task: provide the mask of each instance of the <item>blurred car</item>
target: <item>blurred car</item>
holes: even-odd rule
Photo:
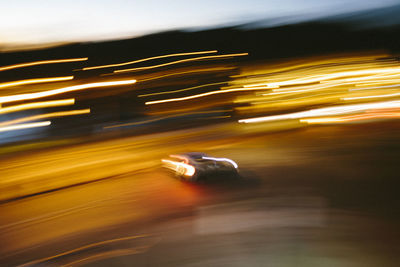
[[[226,158],[220,158],[212,157],[204,153],[196,152],[187,153],[176,155],[170,155],[168,159],[162,159],[163,167],[170,169],[176,176],[183,180],[193,182],[206,181],[212,179],[217,179],[223,177],[238,177],[238,166],[233,160]]]

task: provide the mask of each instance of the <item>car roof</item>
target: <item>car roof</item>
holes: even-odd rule
[[[205,156],[207,156],[207,154],[200,152],[190,152],[186,153],[182,154],[182,155],[195,159],[199,159]]]

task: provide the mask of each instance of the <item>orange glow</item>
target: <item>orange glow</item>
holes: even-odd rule
[[[27,67],[31,66],[48,64],[63,63],[73,62],[84,61],[88,60],[87,56],[86,58],[80,58],[64,59],[46,60],[31,62],[26,63],[22,63],[11,65],[0,67],[0,71],[2,71],[19,68]]]
[[[116,70],[112,73],[119,73],[135,71],[151,69],[165,66],[177,64],[187,62],[202,60],[207,59],[212,59],[219,58],[230,57],[245,56],[249,54],[247,53],[240,53],[236,54],[229,54],[221,55],[207,56],[192,58],[179,60],[162,64],[150,66],[134,68],[120,70]]]
[[[181,56],[194,55],[205,54],[216,53],[219,51],[215,50],[213,50],[209,51],[190,52],[184,53],[178,53],[163,55],[146,58],[138,60],[121,63],[115,64],[111,64],[98,66],[88,67],[83,68],[82,70],[88,70],[105,68],[116,67],[128,65],[138,63],[152,60],[157,59],[170,57]]]
[[[29,79],[16,81],[3,83],[0,84],[0,88],[4,88],[22,85],[31,84],[43,83],[54,82],[72,80],[73,78],[73,76],[67,76],[63,77],[57,77],[45,78]]]
[[[172,158],[174,158],[184,161],[184,163],[188,164],[188,159],[185,157],[178,155],[168,155]]]
[[[121,81],[101,82],[84,84],[60,88],[47,91],[33,93],[21,94],[17,95],[5,96],[0,97],[0,103],[4,103],[23,100],[35,99],[64,93],[74,91],[92,88],[103,87],[115,86],[122,85],[128,85],[136,83],[136,80],[123,80]]]

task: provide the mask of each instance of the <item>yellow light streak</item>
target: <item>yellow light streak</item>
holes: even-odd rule
[[[222,67],[218,68],[210,68],[194,70],[187,71],[181,72],[176,72],[164,75],[148,78],[144,79],[140,79],[140,82],[144,82],[154,80],[165,78],[165,77],[176,76],[184,74],[196,73],[203,72],[221,71],[225,70],[229,70],[236,69],[233,67]]]
[[[12,87],[21,85],[34,84],[43,83],[54,82],[71,80],[75,77],[72,76],[66,76],[62,77],[56,77],[46,78],[28,79],[10,82],[2,83],[0,83],[0,89],[3,88]]]
[[[220,82],[216,83],[212,83],[196,86],[182,89],[170,91],[159,92],[146,94],[140,95],[137,96],[140,97],[145,97],[149,96],[165,94],[169,94],[181,92],[187,91],[199,88],[207,87],[209,86],[223,84],[227,83],[228,82]]]
[[[45,121],[43,122],[27,123],[23,124],[13,125],[12,126],[0,127],[0,132],[10,131],[14,130],[25,129],[39,127],[47,126],[51,124],[51,122],[49,121]]]
[[[125,80],[121,81],[101,82],[91,83],[78,85],[65,87],[41,92],[21,94],[17,95],[5,96],[0,97],[0,103],[5,103],[24,100],[35,99],[54,95],[80,90],[92,88],[103,87],[115,86],[122,85],[128,85],[136,83],[136,80]]]
[[[72,105],[76,102],[73,98],[71,99],[55,100],[51,101],[47,101],[32,103],[23,104],[9,107],[1,108],[0,109],[0,114],[4,114],[14,112],[25,110],[40,108],[50,107],[63,106],[68,105]]]
[[[27,67],[31,66],[48,64],[65,63],[72,62],[85,61],[89,59],[86,57],[84,58],[80,58],[62,59],[46,60],[31,62],[26,63],[22,63],[11,65],[0,67],[0,71],[2,71],[19,68]]]
[[[82,68],[83,71],[97,69],[115,67],[123,66],[152,60],[157,59],[163,58],[180,56],[195,55],[205,54],[216,53],[219,51],[215,50],[211,50],[209,51],[190,52],[182,53],[178,53],[163,55],[146,58],[133,61],[132,61],[121,63],[104,65],[89,67]]]
[[[21,123],[29,121],[31,121],[43,119],[58,117],[69,116],[76,115],[80,115],[90,113],[90,109],[83,109],[79,110],[65,111],[49,113],[31,116],[21,118],[3,122],[0,123],[0,127]]]
[[[116,70],[112,72],[114,73],[119,73],[135,71],[144,70],[162,67],[181,63],[195,61],[207,59],[211,59],[229,57],[245,56],[249,54],[247,53],[238,53],[236,54],[214,55],[215,56],[205,56],[192,58],[179,60],[162,64],[150,66],[133,68],[128,69]]]
[[[151,101],[145,102],[146,106],[147,105],[157,104],[170,102],[183,101],[198,98],[207,96],[212,95],[225,93],[234,92],[246,91],[261,90],[261,89],[264,90],[266,89],[264,88],[254,87],[256,88],[240,88],[228,89],[224,90],[212,91],[200,94],[184,97],[178,98],[174,98],[161,100]]]

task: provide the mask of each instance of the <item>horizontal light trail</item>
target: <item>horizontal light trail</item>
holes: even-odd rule
[[[193,99],[207,96],[212,95],[226,93],[233,92],[248,91],[261,90],[265,90],[265,88],[256,87],[254,88],[237,88],[222,90],[213,91],[195,95],[184,97],[178,98],[174,98],[161,100],[151,101],[145,102],[146,105],[158,104],[163,103],[174,102],[179,101],[183,101]]]
[[[116,67],[128,65],[152,60],[157,59],[163,58],[180,56],[195,55],[206,54],[215,53],[219,52],[216,50],[212,50],[208,51],[190,52],[181,53],[178,53],[163,55],[146,58],[133,61],[125,62],[121,63],[104,65],[89,67],[82,68],[83,71],[89,70],[105,68]]]
[[[0,127],[0,132],[4,132],[8,131],[24,129],[40,127],[42,127],[50,125],[52,123],[49,121],[45,121],[43,122],[27,123],[23,124],[13,125],[12,126]]]
[[[0,127],[3,127],[15,124],[22,123],[29,121],[58,117],[87,114],[90,113],[90,109],[82,109],[80,110],[64,111],[49,113],[31,116],[21,118],[3,122],[0,123]]]
[[[65,99],[59,100],[47,101],[31,103],[24,104],[8,107],[0,108],[0,114],[4,114],[25,110],[35,109],[39,108],[52,107],[61,106],[72,105],[76,102],[75,101],[72,97],[72,99]]]
[[[292,113],[279,115],[275,115],[246,119],[242,119],[237,122],[241,123],[255,123],[271,121],[290,119],[297,119],[310,117],[323,116],[336,115],[348,113],[364,111],[370,109],[400,108],[400,101],[388,101],[384,102],[361,104],[347,105],[330,107],[324,108],[314,109],[306,111]]]
[[[17,95],[5,96],[0,97],[0,103],[5,103],[17,101],[35,99],[54,95],[80,90],[92,88],[103,87],[123,85],[127,85],[136,83],[136,80],[124,80],[122,81],[100,82],[95,83],[91,83],[78,85],[65,87],[41,92],[21,94]]]
[[[42,83],[55,82],[71,80],[75,77],[72,76],[66,76],[62,77],[58,77],[44,78],[28,79],[10,82],[0,83],[0,89],[4,88],[17,86],[21,85],[34,84]]]
[[[230,54],[220,55],[206,56],[191,58],[179,60],[162,64],[155,65],[143,67],[132,68],[128,69],[116,70],[112,73],[121,73],[135,71],[144,70],[162,67],[181,63],[195,61],[207,59],[211,59],[231,57],[244,56],[248,55],[248,53],[238,53],[236,54]]]
[[[74,62],[85,61],[89,59],[86,57],[84,58],[79,58],[63,59],[45,60],[32,62],[22,63],[11,65],[0,67],[0,71],[3,71],[13,69],[26,67],[40,65],[50,64],[63,63]]]

